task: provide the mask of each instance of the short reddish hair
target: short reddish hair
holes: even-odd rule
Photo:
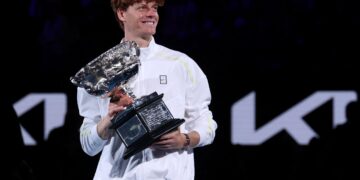
[[[116,19],[119,23],[122,29],[123,29],[123,25],[122,21],[119,20],[117,16],[117,11],[118,9],[123,10],[127,10],[128,7],[136,3],[138,3],[144,1],[144,0],[111,0],[111,6],[116,18]],[[147,2],[156,2],[159,6],[163,6],[165,2],[165,0],[145,0]]]

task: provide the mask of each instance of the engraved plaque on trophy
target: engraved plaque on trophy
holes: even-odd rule
[[[117,45],[102,54],[87,64],[74,75],[70,79],[73,84],[84,89],[90,94],[96,96],[112,96],[110,101],[121,101],[121,98],[128,98],[132,99],[132,103],[128,105],[125,110],[116,114],[112,121],[111,129],[114,129],[126,147],[123,158],[126,159],[146,148],[154,142],[161,136],[175,129],[182,124],[186,120],[174,118],[162,99],[163,95],[156,92],[137,98],[133,93],[127,84],[138,72],[140,64],[139,56],[140,52],[139,48],[135,42],[129,41],[123,41]],[[115,96],[114,90],[121,90],[123,97]]]

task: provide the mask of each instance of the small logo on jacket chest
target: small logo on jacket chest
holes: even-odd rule
[[[160,84],[167,84],[167,75],[161,75],[159,76]]]

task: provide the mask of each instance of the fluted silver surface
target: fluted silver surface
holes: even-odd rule
[[[140,56],[140,50],[138,46],[135,42],[131,41],[122,41],[122,42],[103,53],[99,56],[87,64],[77,72],[74,76],[70,77],[71,82],[75,85],[79,87],[83,87],[88,93],[96,96],[100,96],[105,94],[110,91],[114,88],[118,86],[122,86],[126,87],[128,80],[138,73],[138,69],[140,64],[139,54]]]

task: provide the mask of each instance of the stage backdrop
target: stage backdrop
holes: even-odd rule
[[[247,180],[264,179],[347,179],[359,177],[355,167],[358,162],[359,142],[358,138],[359,126],[359,70],[358,61],[360,22],[359,3],[355,1],[340,0],[326,1],[307,0],[267,1],[243,0],[232,0],[217,2],[184,0],[186,1],[167,1],[165,7],[159,9],[160,23],[155,38],[158,43],[185,53],[194,59],[207,75],[212,93],[212,102],[210,107],[218,124],[215,141],[212,145],[196,149],[196,179],[201,180],[226,178]],[[76,102],[76,87],[71,84],[69,78],[88,62],[106,50],[119,43],[123,34],[116,22],[108,1],[92,0],[18,0],[10,3],[7,7],[14,7],[15,11],[7,15],[4,35],[7,57],[2,59],[10,64],[5,67],[10,72],[3,75],[7,83],[4,87],[7,93],[1,94],[11,100],[11,104],[17,114],[25,147],[21,154],[24,161],[18,173],[24,174],[33,179],[92,179],[99,156],[89,157],[81,149],[79,139],[79,129],[82,119],[78,114]]]

